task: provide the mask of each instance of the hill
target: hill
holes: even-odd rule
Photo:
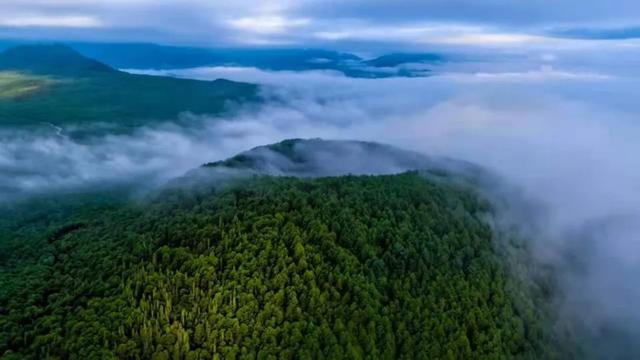
[[[491,209],[473,189],[454,183],[426,178],[414,172],[391,175],[307,178],[251,176],[219,181],[199,188],[168,187],[140,202],[98,195],[44,199],[6,209],[0,216],[0,353],[7,358],[49,358],[154,359],[316,358],[417,358],[568,358],[554,334],[551,315],[535,304],[542,295],[511,276],[492,243],[492,229],[481,220]],[[304,164],[304,156],[298,156],[300,139],[272,146]]]
[[[224,111],[230,103],[254,100],[257,89],[255,85],[222,80],[202,81],[128,74],[83,56],[68,47],[60,45],[35,45],[9,48],[0,54],[0,125],[18,126],[51,123],[58,125],[103,123],[119,127],[132,127],[165,120],[174,120],[182,111],[198,114],[216,114]]]

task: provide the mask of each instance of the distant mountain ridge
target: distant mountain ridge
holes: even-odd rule
[[[364,78],[405,77],[426,76],[430,73],[423,67],[414,71],[407,65],[422,64],[428,66],[448,60],[447,56],[434,53],[392,53],[366,60],[356,55],[346,52],[308,48],[205,48],[161,45],[149,43],[95,43],[71,42],[66,44],[85,56],[119,69],[145,69],[164,70],[211,66],[230,66],[253,67],[265,70],[278,71],[286,70],[295,71],[324,70],[340,72],[349,77]],[[20,43],[15,41],[0,41],[0,49]]]
[[[437,63],[442,62],[446,59],[443,55],[432,53],[393,53],[391,54],[383,55],[379,57],[366,61],[366,64],[376,67],[395,67],[401,65],[413,63]]]
[[[109,44],[73,43],[69,45],[89,57],[94,58],[118,68],[142,68],[165,69],[185,68],[203,66],[244,66],[275,70],[299,70],[332,69],[347,61],[362,61],[355,55],[334,51],[315,49],[253,49],[223,48],[213,49],[189,47],[166,46],[154,44],[137,43],[127,44]]]

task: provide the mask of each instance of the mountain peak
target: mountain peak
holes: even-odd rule
[[[112,72],[117,71],[106,65],[94,60],[85,57],[69,47],[61,44],[44,44],[40,45],[23,45],[10,48],[0,54],[0,70],[28,71],[32,73],[54,75],[81,75]]]
[[[473,165],[450,159],[431,157],[405,150],[389,145],[372,142],[348,140],[325,140],[317,139],[290,139],[274,144],[257,147],[225,160],[205,164],[204,168],[225,168],[237,170],[245,170],[272,175],[281,175],[307,177],[339,176],[348,174],[359,175],[368,175],[391,174],[416,170],[422,171],[439,170],[458,174],[469,172],[475,169]]]

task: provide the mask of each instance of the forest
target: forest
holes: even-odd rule
[[[552,314],[536,303],[546,295],[512,277],[493,244],[491,229],[481,218],[492,209],[478,194],[463,185],[428,179],[414,171],[396,175],[311,178],[257,176],[197,188],[171,187],[134,201],[115,195],[90,196],[66,194],[63,201],[55,196],[5,208],[0,217],[0,357],[6,359],[431,359],[568,358],[578,356],[557,335]]]

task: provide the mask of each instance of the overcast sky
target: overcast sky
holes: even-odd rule
[[[640,0],[530,0],[524,1],[502,0],[340,0],[275,0],[271,1],[249,0],[184,0],[180,1],[152,0],[1,0],[0,5],[0,37],[51,40],[148,41],[161,43],[218,46],[315,46],[341,48],[400,48],[466,47],[507,48],[530,47],[565,48],[597,47],[603,41],[623,47],[640,47]]]

